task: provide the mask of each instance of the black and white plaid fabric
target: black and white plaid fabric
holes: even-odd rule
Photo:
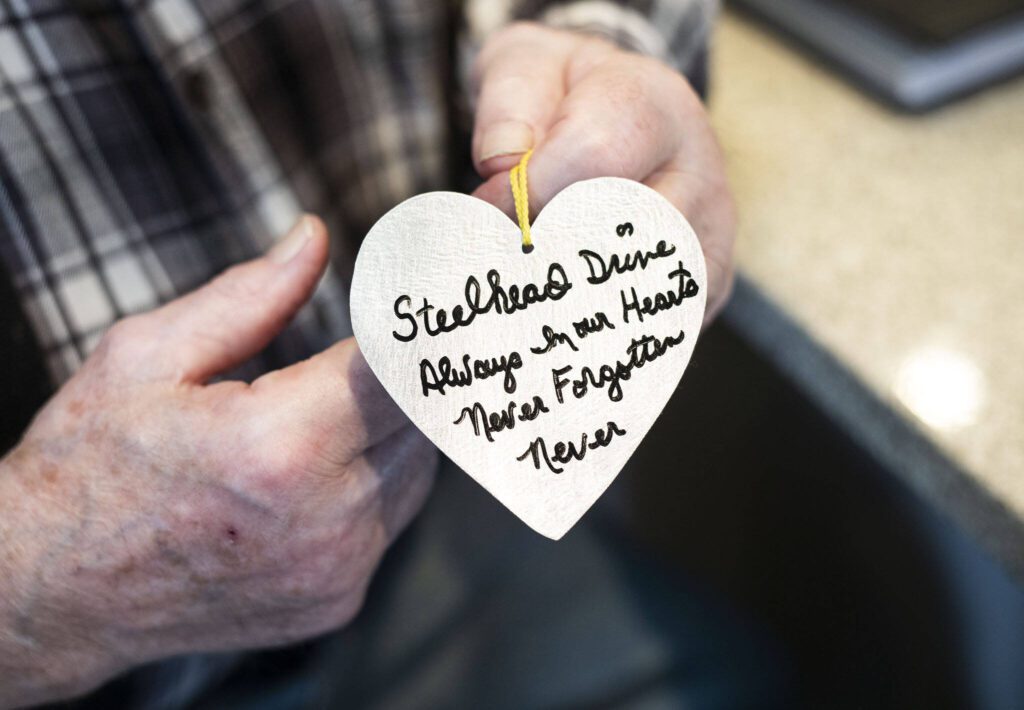
[[[344,283],[359,239],[379,215],[409,195],[450,186],[467,150],[456,127],[466,124],[459,99],[465,60],[488,32],[514,18],[538,19],[557,26],[602,33],[624,45],[688,68],[705,44],[716,0],[662,0],[553,2],[541,0],[470,0],[460,3],[425,0],[0,0],[0,257],[43,350],[54,385],[69,377],[116,318],[155,307],[202,284],[228,265],[260,254],[306,210],[322,215],[334,238],[333,266],[307,309],[249,370],[251,374],[303,357],[349,334]]]

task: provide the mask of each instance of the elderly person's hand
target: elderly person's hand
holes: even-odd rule
[[[483,47],[476,63],[477,108],[472,148],[476,169],[486,181],[475,194],[514,215],[507,172],[528,148],[535,148],[528,170],[531,211],[535,214],[557,193],[572,182],[599,176],[619,176],[641,181],[664,195],[689,219],[701,241],[708,268],[707,322],[723,307],[732,285],[732,249],[736,227],[735,211],[725,176],[721,154],[701,102],[683,76],[661,62],[622,50],[604,40],[519,22],[494,34]]]
[[[118,322],[80,370],[41,411],[18,447],[0,462],[0,708],[78,695],[129,666],[184,652],[238,649],[281,644],[340,626],[355,615],[381,553],[424,501],[438,460],[434,449],[401,413],[376,381],[351,338],[297,365],[265,375],[252,383],[207,381],[262,349],[309,297],[327,263],[327,236],[320,221],[306,217],[268,256],[234,267],[206,286],[155,311]]]

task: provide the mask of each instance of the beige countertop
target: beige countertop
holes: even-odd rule
[[[1019,78],[921,117],[895,112],[856,90],[820,64],[745,18],[727,13],[718,29],[713,52],[711,115],[725,150],[742,220],[737,255],[742,280],[726,317],[878,459],[976,535],[1020,579],[1024,579],[1024,79]]]

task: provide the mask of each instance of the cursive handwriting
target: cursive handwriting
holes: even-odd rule
[[[669,279],[678,278],[677,290],[656,293],[653,299],[648,296],[640,300],[635,289],[630,287],[632,300],[628,301],[624,290],[620,292],[623,309],[623,322],[628,323],[630,311],[634,311],[640,322],[644,321],[644,314],[651,316],[679,305],[686,299],[696,296],[700,289],[696,281],[691,278],[691,273],[684,269],[681,260],[677,268],[668,274]]]
[[[646,269],[648,262],[660,258],[672,255],[676,252],[676,247],[668,245],[666,241],[660,240],[652,251],[637,250],[633,253],[620,256],[616,254],[611,255],[606,262],[604,257],[593,251],[584,249],[579,251],[579,256],[583,257],[591,274],[586,280],[592,284],[600,284],[605,282],[614,274],[622,274],[638,268],[642,270]]]
[[[561,377],[573,369],[571,365],[551,370],[556,396],[560,404],[564,402],[563,390],[571,384],[571,392],[577,400],[587,395],[591,386],[598,389],[608,387],[607,392],[610,400],[616,402],[621,400],[623,395],[621,382],[629,380],[634,370],[640,368],[664,355],[666,351],[684,341],[685,333],[681,330],[677,336],[668,336],[662,339],[647,335],[632,341],[625,351],[629,356],[628,362],[617,361],[614,365],[606,364],[601,365],[596,372],[590,367],[583,367],[579,378],[573,379]]]
[[[535,354],[545,354],[560,344],[567,344],[574,352],[579,351],[577,347],[569,336],[564,333],[555,331],[548,325],[542,326],[542,335],[545,339],[545,345],[536,347],[531,347],[530,351]]]
[[[625,435],[626,431],[618,427],[615,422],[609,421],[606,426],[594,431],[594,439],[588,443],[588,435],[583,432],[578,447],[574,441],[557,441],[553,447],[553,453],[549,453],[547,445],[543,437],[537,437],[530,444],[524,453],[517,457],[517,461],[522,461],[531,456],[535,469],[540,470],[542,462],[553,473],[559,474],[565,469],[554,464],[567,464],[574,460],[578,461],[583,460],[589,450],[608,446],[615,437]]]
[[[606,328],[615,329],[615,327],[609,320],[607,316],[604,312],[597,312],[593,318],[585,318],[572,324],[578,338],[583,339],[591,334],[599,332]]]
[[[476,317],[493,311],[498,314],[510,314],[526,309],[531,305],[549,300],[558,301],[573,287],[562,266],[554,262],[549,265],[546,282],[543,287],[530,283],[523,286],[516,285],[502,286],[500,273],[494,268],[486,273],[487,294],[485,298],[483,288],[475,276],[470,276],[466,281],[464,293],[465,305],[459,304],[448,310],[437,307],[424,298],[421,307],[411,313],[412,299],[409,295],[399,295],[392,308],[396,317],[409,323],[411,329],[404,333],[392,331],[396,341],[409,342],[416,338],[420,330],[419,316],[425,331],[431,337],[470,325]]]
[[[453,366],[451,360],[446,356],[441,358],[436,367],[429,359],[423,359],[420,364],[421,386],[425,397],[429,396],[430,391],[436,391],[444,397],[446,387],[468,387],[476,380],[483,380],[504,372],[503,386],[506,392],[510,394],[515,392],[517,386],[514,371],[522,367],[523,363],[521,356],[518,352],[514,351],[507,355],[503,355],[498,358],[472,360],[469,354],[463,356],[461,370]]]
[[[489,442],[493,442],[492,434],[514,428],[516,421],[522,422],[535,420],[540,414],[550,412],[540,396],[534,396],[532,402],[524,402],[520,407],[519,413],[515,415],[516,403],[511,401],[506,408],[497,412],[488,413],[478,401],[470,407],[464,407],[458,419],[453,422],[456,426],[464,421],[469,421],[473,428],[475,436],[479,436],[482,432]]]

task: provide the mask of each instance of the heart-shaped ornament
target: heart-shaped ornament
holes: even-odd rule
[[[359,346],[376,376],[409,418],[451,459],[533,529],[554,540],[563,536],[610,485],[659,415],[686,368],[702,324],[706,298],[706,268],[698,240],[685,218],[661,195],[640,183],[618,178],[598,178],[572,184],[548,203],[531,227],[535,250],[524,254],[519,228],[495,206],[467,195],[440,191],[409,198],[382,217],[368,234],[358,254],[352,284],[352,324]]]

